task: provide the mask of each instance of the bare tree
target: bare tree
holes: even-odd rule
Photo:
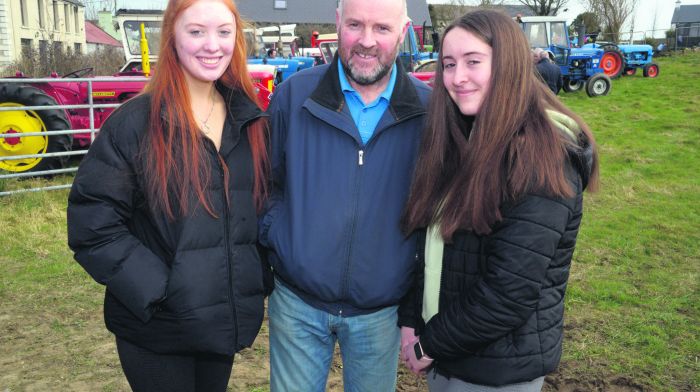
[[[632,14],[638,0],[586,0],[588,6],[588,10],[598,15],[602,23],[605,35],[615,41],[619,40],[621,30],[626,21]]]
[[[532,10],[536,15],[546,16],[547,15],[556,15],[568,2],[568,0],[519,0],[520,3],[526,6]]]
[[[503,5],[503,0],[480,0],[476,2],[476,5],[480,7],[486,7],[499,6]]]

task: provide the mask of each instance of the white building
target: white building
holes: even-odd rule
[[[40,57],[44,58],[50,47],[57,48],[68,51],[84,53],[86,44],[84,13],[84,6],[76,0],[0,0],[0,65],[7,65],[16,61],[21,55],[22,51],[31,47],[39,51]]]

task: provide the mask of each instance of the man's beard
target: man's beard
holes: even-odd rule
[[[374,84],[389,74],[395,61],[398,52],[399,42],[397,42],[395,49],[392,55],[388,57],[393,60],[389,63],[383,63],[381,60],[381,53],[376,53],[378,61],[377,66],[369,72],[364,74],[353,68],[347,59],[343,56],[343,47],[341,37],[340,39],[341,34],[338,34],[339,56],[344,71],[347,77],[359,85],[365,86]],[[358,45],[349,50],[349,57],[352,57],[352,52],[363,53],[367,53],[371,51],[366,50]]]

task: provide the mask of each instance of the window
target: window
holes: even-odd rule
[[[545,23],[543,22],[541,23],[527,23],[524,30],[525,34],[528,38],[531,47],[536,47],[545,48],[549,46],[547,40]]]
[[[22,26],[28,26],[27,9],[26,0],[20,0],[20,9]]]
[[[23,57],[28,59],[31,54],[33,44],[32,39],[26,39],[22,38],[21,41],[21,52]]]
[[[82,52],[81,47],[81,43],[74,43],[74,50],[76,54],[81,54]]]
[[[70,32],[69,15],[69,6],[68,4],[64,4],[64,21],[66,32]]]
[[[53,41],[52,44],[52,51],[50,55],[54,61],[60,61],[64,58],[64,54],[63,43],[58,41]]]
[[[124,32],[126,37],[129,53],[136,55],[140,54],[140,24],[143,23],[146,36],[148,41],[149,51],[152,56],[157,56],[160,41],[161,21],[136,21],[128,20],[123,22]]]
[[[48,41],[44,40],[40,40],[39,43],[39,53],[40,59],[47,59],[48,57]]]
[[[568,47],[568,43],[567,41],[565,24],[562,22],[551,22],[551,30],[552,34],[551,41],[553,45],[561,47]]]
[[[54,30],[57,31],[59,30],[59,9],[58,2],[55,0],[53,2],[53,20]]]
[[[44,5],[44,1],[42,0],[37,0],[38,9],[39,21],[39,25],[40,29],[45,27],[45,22]]]
[[[700,24],[691,24],[688,36],[691,37],[699,37],[700,35]]]
[[[79,21],[78,14],[78,7],[76,6],[73,7],[73,12],[75,28],[74,32],[79,33],[80,31]]]
[[[273,8],[276,9],[286,9],[287,7],[287,1],[285,0],[272,0],[274,1],[274,5]]]

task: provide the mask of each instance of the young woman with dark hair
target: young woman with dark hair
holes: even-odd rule
[[[106,285],[104,311],[107,328],[116,335],[117,349],[125,375],[134,391],[226,391],[235,352],[251,345],[263,320],[263,302],[269,270],[257,252],[257,214],[266,200],[268,164],[266,141],[266,123],[247,70],[245,41],[239,12],[231,0],[170,0],[164,14],[157,68],[144,93],[121,106],[108,119],[80,166],[68,199],[68,240],[77,260],[97,282]]]
[[[497,11],[482,10],[468,13],[451,24],[444,33],[428,119],[412,188],[402,222],[405,232],[424,231],[417,255],[420,262],[414,286],[399,308],[399,323],[402,327],[402,359],[417,375],[429,371],[428,382],[431,391],[538,391],[542,387],[544,375],[556,369],[561,353],[564,300],[569,268],[582,215],[582,191],[596,188],[598,178],[597,157],[591,132],[583,121],[563,105],[536,77],[525,36],[514,21]]]

